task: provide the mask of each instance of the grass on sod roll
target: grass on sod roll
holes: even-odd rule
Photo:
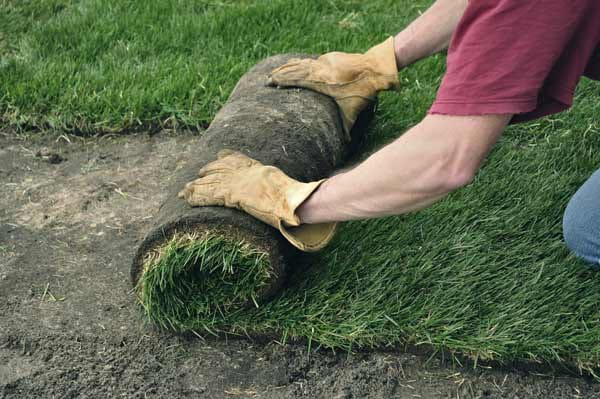
[[[330,348],[391,347],[407,343],[460,352],[477,359],[564,361],[587,369],[600,366],[600,276],[568,253],[561,236],[561,217],[568,200],[600,164],[600,86],[584,79],[577,91],[574,107],[568,112],[508,128],[474,182],[427,210],[409,215],[343,224],[340,233],[326,250],[312,257],[309,265],[299,265],[286,290],[264,306],[230,314],[221,328],[280,332],[283,337],[306,337],[312,344]],[[242,74],[262,57],[283,52],[363,51],[401,29],[426,8],[430,1],[388,0],[259,0],[255,1],[111,0],[0,0],[0,119],[11,126],[47,126],[79,132],[124,131],[164,124],[193,127],[210,122]],[[445,58],[439,54],[401,71],[402,92],[381,94],[376,122],[368,134],[362,156],[398,136],[425,115],[443,75]]]
[[[240,240],[235,240],[215,234],[205,233],[203,234],[178,234],[165,244],[148,254],[143,266],[143,271],[136,288],[138,298],[150,320],[162,327],[177,330],[203,329],[211,331],[214,326],[222,326],[226,321],[227,315],[244,309],[250,305],[258,306],[262,290],[267,287],[273,276],[267,254]]]

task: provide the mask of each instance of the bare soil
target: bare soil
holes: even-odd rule
[[[0,397],[5,398],[164,398],[446,398],[600,398],[600,385],[584,378],[549,371],[542,374],[504,368],[462,366],[438,356],[423,356],[403,352],[333,353],[329,351],[308,352],[305,345],[280,345],[275,342],[259,342],[248,339],[205,341],[200,338],[170,334],[145,324],[131,294],[129,270],[133,254],[167,194],[164,188],[194,156],[194,135],[162,132],[154,136],[136,135],[122,137],[80,138],[52,135],[19,137],[13,134],[0,133]]]

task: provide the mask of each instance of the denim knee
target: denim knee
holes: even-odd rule
[[[564,239],[568,248],[576,255],[592,265],[596,269],[600,269],[600,170],[598,170],[584,184],[575,194],[570,201],[565,211],[563,219],[563,231]]]

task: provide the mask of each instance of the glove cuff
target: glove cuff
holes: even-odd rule
[[[395,52],[394,37],[391,36],[383,42],[369,49],[365,54],[371,58],[373,68],[383,79],[384,86],[380,90],[400,90],[400,83],[398,77],[398,72]]]
[[[281,233],[292,245],[301,250],[307,252],[312,252],[320,250],[330,242],[337,230],[337,223],[300,224],[300,220],[296,214],[296,210],[326,179],[308,183],[300,183],[292,185],[286,194],[286,200],[289,213],[288,217],[279,219],[277,227]]]
[[[296,182],[288,187],[285,194],[285,202],[286,214],[281,218],[284,224],[294,227],[300,225],[300,220],[296,214],[296,210],[303,202],[307,200],[310,196],[326,179],[322,179],[314,182],[304,183]]]
[[[284,237],[295,247],[302,251],[309,252],[315,252],[325,247],[331,240],[337,230],[338,222],[311,224],[304,224],[294,227],[285,226],[281,220],[279,226],[279,230]]]

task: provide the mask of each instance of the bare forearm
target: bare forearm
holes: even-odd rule
[[[468,183],[508,122],[509,116],[466,117],[429,116],[394,142],[375,153],[357,167],[331,177],[298,209],[297,213],[303,223],[313,223],[370,218],[410,212],[424,208],[434,203],[455,189]]]
[[[395,45],[396,57],[398,69],[401,69],[421,59],[443,50],[447,48],[453,33],[467,6],[469,0],[437,0],[429,9],[415,20],[406,28],[395,36]]]

